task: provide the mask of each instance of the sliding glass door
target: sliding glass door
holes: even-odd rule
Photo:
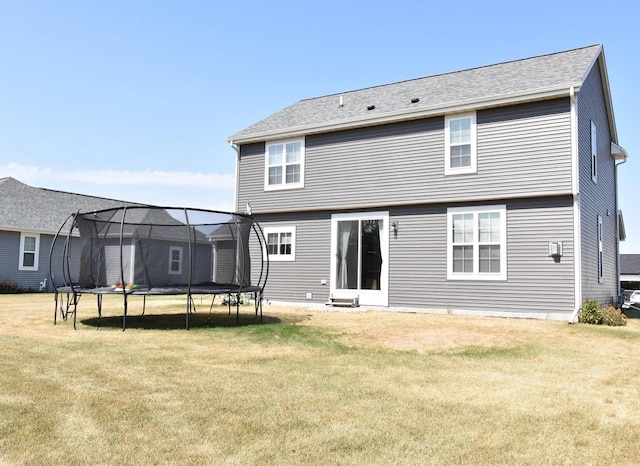
[[[332,253],[331,276],[331,294],[336,297],[358,297],[361,304],[388,306],[388,212],[376,212],[357,214],[336,214],[332,216]]]

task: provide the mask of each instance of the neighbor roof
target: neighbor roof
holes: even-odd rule
[[[38,233],[56,233],[69,215],[78,211],[84,212],[135,204],[127,202],[29,186],[11,177],[0,178],[0,197],[3,201],[0,205],[0,230],[23,231]]]
[[[640,275],[640,254],[620,254],[620,275]]]
[[[601,44],[587,47],[487,66],[373,87],[315,98],[302,100],[254,124],[228,138],[231,143],[243,143],[379,123],[445,113],[515,101],[548,98],[561,95],[568,95],[571,87],[577,91],[602,52]],[[604,63],[601,63],[606,97],[608,101],[608,85]]]

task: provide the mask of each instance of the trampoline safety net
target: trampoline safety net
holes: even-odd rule
[[[63,223],[51,246],[50,261],[63,260],[56,277],[50,270],[50,279],[56,293],[56,309],[58,292],[73,293],[74,324],[77,294],[88,293],[98,294],[123,293],[126,313],[126,295],[187,294],[228,294],[253,293],[261,298],[268,273],[268,260],[264,253],[264,236],[258,224],[251,215],[199,209],[157,207],[136,205],[89,212],[79,212],[72,215]]]

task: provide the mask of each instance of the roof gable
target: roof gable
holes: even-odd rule
[[[549,98],[553,92],[563,91],[567,95],[571,87],[579,87],[602,52],[600,44],[568,51],[411,80],[309,99],[302,100],[268,117],[229,137],[230,142],[242,143],[306,133],[326,131],[340,127],[351,127],[409,118],[417,118],[427,114],[435,114],[494,105],[501,100],[510,99],[530,100],[536,96]]]

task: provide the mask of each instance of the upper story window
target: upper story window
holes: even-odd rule
[[[182,274],[182,259],[183,247],[171,246],[169,249],[169,268],[168,273],[174,275],[178,275]]]
[[[266,144],[265,169],[265,190],[270,190],[294,188],[304,187],[304,139],[280,141]]]
[[[506,209],[504,205],[494,206],[449,208],[447,212],[447,279],[484,280],[506,280]]]
[[[37,271],[39,263],[39,234],[21,233],[20,242],[20,249],[19,270],[24,270]]]
[[[597,128],[595,122],[591,120],[591,175],[593,183],[597,183],[597,171],[598,173],[597,164],[597,158],[598,160],[597,151]]]
[[[476,133],[476,112],[448,115],[445,118],[445,175],[477,172]]]
[[[269,256],[269,261],[295,261],[296,226],[290,227],[267,227],[263,229],[266,237],[266,251]]]

